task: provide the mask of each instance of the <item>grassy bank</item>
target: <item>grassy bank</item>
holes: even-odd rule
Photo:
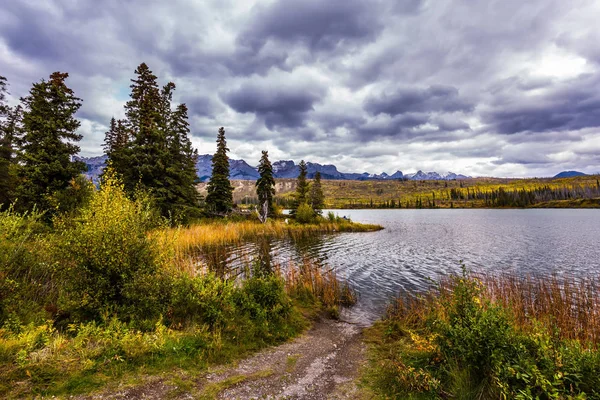
[[[337,217],[321,218],[312,223],[306,224],[299,224],[291,220],[287,221],[283,219],[270,219],[264,224],[254,221],[238,221],[230,222],[226,220],[212,221],[187,227],[167,229],[156,232],[157,235],[166,239],[170,237],[174,238],[174,246],[176,250],[183,253],[193,251],[196,247],[219,246],[235,244],[260,238],[297,238],[309,235],[328,233],[351,232],[368,232],[382,229],[380,225],[363,224]]]
[[[464,274],[447,280],[423,296],[403,296],[394,303],[385,319],[374,326],[368,333],[371,343],[371,363],[365,375],[366,384],[376,393],[385,398],[430,399],[600,399],[600,353],[597,346],[600,341],[600,313],[597,308],[600,297],[596,281],[569,281],[553,279],[502,277],[477,277]]]
[[[34,397],[40,395],[66,397],[73,394],[89,392],[112,383],[132,382],[157,373],[176,380],[177,371],[202,371],[210,365],[240,358],[255,350],[284,341],[302,332],[310,323],[310,317],[323,310],[335,316],[340,305],[353,303],[353,292],[337,279],[334,271],[308,261],[299,265],[290,265],[283,271],[275,267],[266,269],[259,263],[248,263],[244,280],[227,280],[210,273],[201,274],[179,268],[177,255],[186,250],[185,230],[168,229],[145,200],[131,200],[126,197],[119,182],[108,181],[93,195],[89,205],[78,214],[55,219],[52,227],[42,223],[40,214],[19,214],[10,209],[0,213],[0,398]],[[194,227],[188,229],[205,232],[195,238],[194,245],[201,243],[202,238],[216,245],[271,232],[316,232],[325,229],[354,229],[351,223],[332,221],[313,226],[278,228],[282,223],[273,223],[271,229],[258,223],[213,223],[205,229]]]

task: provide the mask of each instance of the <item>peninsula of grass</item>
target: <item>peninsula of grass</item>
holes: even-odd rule
[[[368,330],[367,335],[370,345],[370,365],[364,375],[365,384],[380,398],[428,399],[600,399],[600,313],[597,308],[600,298],[597,280],[574,281],[555,278],[481,277],[465,274],[449,278],[422,296],[402,295],[390,308],[386,318]]]
[[[265,223],[261,223],[257,220],[231,221],[227,219],[215,220],[210,220],[206,222],[192,225],[187,227],[171,228],[155,232],[158,236],[169,237],[174,237],[174,243],[175,249],[184,253],[198,247],[229,245],[262,238],[298,238],[311,235],[347,232],[370,232],[383,229],[381,225],[363,224],[333,215],[315,218],[312,222],[301,224],[290,218],[282,218],[270,219]]]

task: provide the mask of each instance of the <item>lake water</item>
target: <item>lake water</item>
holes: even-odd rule
[[[230,263],[258,252],[269,253],[272,259],[284,264],[288,261],[301,259],[307,256],[321,260],[337,270],[359,293],[359,303],[344,314],[344,318],[366,325],[382,315],[391,297],[406,289],[414,291],[426,289],[431,281],[451,273],[459,272],[461,260],[469,270],[536,275],[562,275],[572,277],[597,276],[600,271],[600,210],[586,209],[434,209],[430,210],[334,210],[337,215],[350,217],[353,221],[379,224],[385,227],[383,231],[364,233],[346,233],[320,236],[297,242],[279,240],[257,246],[249,246],[230,257]]]

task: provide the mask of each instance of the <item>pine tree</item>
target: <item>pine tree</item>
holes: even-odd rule
[[[16,182],[14,174],[15,161],[15,142],[17,138],[18,125],[21,112],[20,105],[13,109],[6,104],[6,96],[8,93],[6,81],[6,77],[0,76],[0,209],[7,207],[14,199],[14,193]]]
[[[167,202],[169,212],[178,218],[185,219],[197,212],[200,198],[197,190],[195,186],[198,180],[196,172],[196,164],[198,156],[197,150],[193,148],[189,136],[188,110],[186,104],[179,104],[174,112],[170,113],[170,118],[168,129],[167,143],[170,161],[167,167],[167,186],[169,190]]]
[[[138,186],[142,189],[153,191],[155,196],[160,198],[163,194],[158,192],[160,187],[160,181],[165,175],[166,166],[165,162],[168,158],[166,143],[166,136],[163,129],[159,129],[165,124],[161,119],[161,106],[164,97],[159,90],[156,77],[144,62],[136,70],[137,77],[132,79],[131,92],[131,99],[125,104],[126,118],[125,126],[132,138],[131,149],[131,158],[127,171],[117,171],[123,178],[125,189],[132,194]]]
[[[324,196],[321,183],[321,174],[317,171],[314,176],[314,180],[310,188],[310,203],[312,208],[316,215],[321,215],[324,207]]]
[[[222,126],[219,130],[217,140],[217,150],[212,159],[212,174],[207,187],[206,205],[208,210],[220,214],[225,214],[230,212],[233,206],[233,188],[229,179],[229,160],[227,154],[229,150],[226,144],[225,131]]]
[[[258,168],[260,176],[256,183],[256,190],[258,201],[259,213],[262,221],[266,221],[267,217],[274,214],[273,198],[275,194],[275,181],[273,175],[272,165],[268,158],[268,152],[263,150],[261,159]]]
[[[72,157],[79,152],[79,147],[74,143],[81,140],[82,136],[76,132],[81,123],[73,116],[81,106],[81,101],[65,83],[69,73],[54,72],[48,81],[43,80],[34,84],[27,97],[21,99],[24,109],[22,122],[23,132],[23,142],[19,159],[19,176],[21,180],[18,190],[19,198],[25,206],[32,207],[35,203],[42,210],[53,212],[62,210],[60,199],[72,181],[85,171],[85,163],[72,161]]]
[[[106,132],[103,148],[108,158],[107,164],[112,168],[110,169],[122,179],[124,175],[129,173],[130,169],[131,146],[128,130],[125,128],[123,120],[116,120],[114,117],[111,119],[109,131]]]
[[[181,103],[174,112],[171,106],[175,84],[171,82],[159,89],[157,78],[143,62],[136,70],[136,78],[132,79],[131,92],[131,100],[125,105],[126,117],[124,121],[111,120],[110,128],[105,137],[105,149],[110,164],[118,175],[122,178],[127,192],[131,196],[138,188],[150,193],[163,216],[171,217],[177,222],[185,219],[198,210],[199,200],[195,186],[197,153],[190,142],[187,107]]]
[[[299,175],[297,178],[297,184],[296,191],[292,207],[290,211],[290,215],[295,215],[297,210],[299,206],[308,202],[309,186],[307,179],[307,166],[303,159],[299,164]]]

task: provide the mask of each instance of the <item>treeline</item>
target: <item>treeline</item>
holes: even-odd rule
[[[457,201],[482,201],[485,207],[526,207],[545,202],[581,199],[592,199],[600,197],[600,181],[596,180],[596,185],[576,185],[556,187],[551,187],[547,185],[541,187],[514,189],[510,190],[501,187],[497,189],[485,190],[480,190],[476,188],[467,189],[453,188],[447,193],[450,200]]]
[[[198,195],[196,167],[198,152],[191,144],[187,105],[172,103],[176,86],[172,81],[160,87],[157,76],[143,62],[136,69],[130,87],[130,97],[125,106],[125,119],[112,118],[104,142],[104,151],[108,157],[107,166],[101,177],[101,182],[109,172],[123,183],[125,192],[132,199],[141,196],[149,197],[154,208],[171,221],[177,223],[203,216],[225,216],[235,208],[232,196],[233,188],[229,180],[229,160],[224,128],[220,128],[217,137],[217,150],[212,159],[212,172],[205,200]],[[19,212],[42,211],[48,221],[60,214],[73,212],[86,204],[94,190],[93,184],[83,177],[84,163],[73,160],[80,150],[77,144],[83,137],[77,133],[80,123],[74,116],[83,103],[66,84],[68,73],[54,72],[49,78],[33,84],[28,95],[20,99],[20,104],[11,108],[7,103],[8,87],[6,78],[0,76],[0,211],[10,207]],[[274,180],[267,152],[263,151],[259,169],[261,177],[257,182],[258,207],[262,219],[273,213]]]
[[[417,209],[434,208],[495,207],[529,207],[545,203],[557,201],[600,199],[600,180],[597,179],[595,183],[566,185],[555,187],[548,185],[518,188],[507,188],[503,187],[493,188],[464,187],[462,186],[445,190],[438,190],[427,193],[414,194],[387,200],[359,199],[351,199],[342,204],[341,208],[356,209],[397,209],[404,208]]]
[[[42,211],[48,220],[59,214],[76,210],[89,200],[95,187],[81,176],[86,167],[84,163],[74,160],[80,149],[77,144],[83,137],[78,132],[81,123],[74,117],[83,103],[67,84],[68,73],[54,72],[49,78],[33,84],[27,96],[21,98],[17,106],[12,107],[7,104],[8,87],[6,78],[0,76],[0,208],[5,209],[10,206],[19,211]],[[186,104],[180,104],[173,108],[172,101],[175,84],[171,82],[159,89],[156,77],[144,63],[135,70],[136,78],[132,79],[130,100],[125,105],[125,118],[121,120],[112,119],[105,139],[104,148],[108,156],[108,170],[113,171],[122,182],[128,195],[133,198],[141,193],[150,194],[154,205],[162,215],[178,220],[194,215],[200,207],[200,199],[195,188],[197,151],[191,145]]]

